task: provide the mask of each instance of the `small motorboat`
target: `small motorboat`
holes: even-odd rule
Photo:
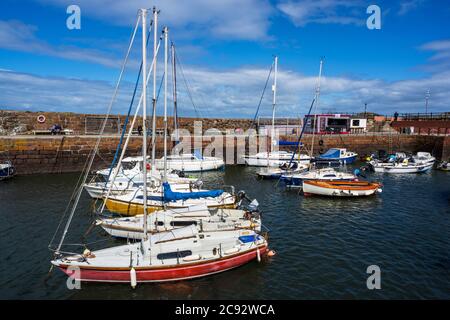
[[[303,181],[308,180],[333,181],[353,181],[357,179],[357,175],[350,173],[336,171],[336,170],[330,167],[331,168],[314,169],[309,171],[298,173],[283,175],[280,179],[286,183],[287,187],[294,188],[301,188]]]
[[[325,196],[344,197],[348,197],[369,196],[377,193],[382,193],[381,184],[376,182],[358,181],[330,181],[308,180],[304,180],[303,183],[303,191],[304,195],[318,195]]]
[[[331,148],[326,152],[319,156],[315,159],[316,162],[329,163],[335,162],[333,163],[348,164],[353,163],[358,155],[358,154],[354,152],[348,151],[344,148]]]
[[[437,167],[438,170],[445,171],[450,171],[450,164],[446,161],[442,161]]]
[[[426,163],[419,163],[411,162],[407,159],[403,159],[403,162],[379,162],[375,160],[370,162],[370,164],[375,172],[384,173],[398,174],[409,173],[423,173],[428,171],[432,169],[434,162]]]
[[[15,176],[16,175],[16,171],[14,166],[12,165],[11,161],[7,161],[3,163],[0,163],[0,180],[4,180],[9,179]]]
[[[415,163],[420,164],[434,164],[436,160],[436,158],[432,156],[429,152],[417,152],[417,154],[412,157]]]

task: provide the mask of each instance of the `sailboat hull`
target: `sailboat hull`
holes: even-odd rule
[[[175,281],[191,279],[211,275],[229,270],[243,265],[253,260],[257,259],[258,255],[257,249],[261,257],[267,254],[268,249],[267,245],[263,245],[256,248],[240,253],[223,257],[218,259],[206,262],[200,262],[188,264],[173,265],[161,267],[135,267],[137,283],[154,282]],[[63,272],[77,280],[83,281],[121,283],[131,283],[130,267],[124,268],[104,268],[83,266],[74,275],[73,270],[69,269],[67,265],[58,265]]]
[[[106,207],[109,211],[117,213],[128,216],[133,216],[141,214],[144,214],[143,206],[144,205],[140,203],[128,202],[115,199],[106,199]],[[220,204],[215,204],[207,205],[208,208],[225,208],[232,209],[236,208],[236,202]],[[163,205],[149,205],[147,208],[147,214],[155,211],[164,209]],[[192,204],[187,203],[183,204],[167,203],[167,208],[185,208]]]

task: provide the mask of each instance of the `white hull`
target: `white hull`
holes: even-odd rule
[[[295,154],[293,158],[292,157],[293,154],[288,152],[273,152],[271,153],[260,153],[253,155],[245,156],[244,159],[245,163],[249,166],[261,166],[278,167],[283,164],[288,163],[292,160],[293,162],[297,162],[299,164],[309,164],[311,159],[309,156],[301,154],[302,155]]]
[[[261,232],[261,220],[259,214],[237,209],[224,209],[210,210],[205,206],[199,206],[197,207],[190,207],[176,210],[164,211],[158,211],[153,213],[147,217],[147,223],[149,227],[149,232],[153,233],[156,232],[168,231],[184,227],[190,224],[199,226],[202,231],[207,232],[228,231],[238,229],[251,229],[258,232]],[[114,218],[98,220],[97,224],[101,226],[106,232],[112,236],[116,237],[139,240],[143,238],[143,214],[138,216],[127,218]]]
[[[225,163],[222,159],[214,157],[209,157],[197,158],[193,155],[184,155],[180,156],[168,156],[167,163],[167,170],[175,170],[187,172],[195,172],[217,170],[224,167]],[[164,170],[164,157],[155,161],[156,169],[160,170]]]
[[[434,163],[435,162],[432,163],[416,165],[418,164],[410,164],[406,165],[406,164],[384,165],[374,165],[374,168],[375,172],[382,173],[400,174],[423,173],[429,171],[433,167]]]

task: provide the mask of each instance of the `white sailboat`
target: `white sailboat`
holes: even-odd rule
[[[274,151],[272,146],[276,145],[275,136],[275,119],[277,83],[278,61],[278,57],[275,55],[273,64],[274,68],[274,75],[272,89],[273,96],[272,109],[271,141],[270,147],[267,152],[262,152],[252,155],[247,155],[243,157],[246,164],[250,166],[273,167],[278,167],[292,160],[300,164],[308,164],[311,159],[308,155],[302,154],[294,154],[293,152],[283,151]]]
[[[186,153],[166,155],[160,158],[155,160],[156,169],[162,170],[166,164],[168,170],[174,170],[184,172],[198,172],[218,170],[225,166],[224,160],[218,157],[204,156],[199,152],[195,152],[193,153]],[[176,67],[176,58],[175,45],[172,43],[171,47],[172,63],[173,96],[174,108],[174,124],[175,142],[178,143],[179,139],[177,126],[178,122],[177,89],[176,74],[177,76]]]
[[[238,229],[248,229],[261,232],[261,216],[257,210],[241,209],[210,209],[203,204],[198,206],[191,206],[186,208],[165,210],[158,211],[147,216],[149,229],[149,233],[168,231],[190,225],[195,225],[199,227],[201,231],[207,232],[220,231],[226,231]],[[133,217],[99,219],[97,222],[106,232],[112,236],[122,238],[139,240],[143,238],[143,215],[138,215]]]

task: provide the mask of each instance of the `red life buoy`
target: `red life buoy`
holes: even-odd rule
[[[40,115],[37,117],[37,121],[40,123],[44,123],[46,120],[45,116],[41,114],[42,115]]]

